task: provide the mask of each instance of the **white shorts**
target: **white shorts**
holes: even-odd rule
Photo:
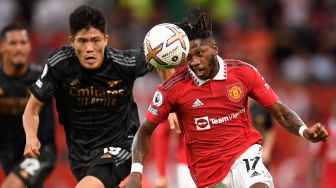
[[[196,186],[191,176],[187,165],[183,163],[178,163],[177,166],[177,185],[178,183],[177,187],[180,188],[196,188]]]
[[[227,176],[218,184],[211,188],[248,188],[256,183],[263,183],[267,185],[271,188],[274,188],[273,180],[270,174],[262,162],[262,145],[256,144],[250,147],[237,159],[236,159],[229,172]]]

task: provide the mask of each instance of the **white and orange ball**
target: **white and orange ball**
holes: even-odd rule
[[[146,34],[144,41],[144,49],[147,62],[152,64],[155,67],[161,69],[172,68],[178,66],[182,61],[186,59],[189,51],[189,40],[185,32],[179,27],[173,24],[169,23],[165,23],[154,26],[150,31]]]

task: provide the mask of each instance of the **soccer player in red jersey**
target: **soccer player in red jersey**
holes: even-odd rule
[[[175,186],[179,188],[194,188],[195,185],[189,173],[187,165],[186,153],[184,148],[183,139],[180,135],[175,133],[178,131],[172,130],[171,124],[168,117],[168,121],[161,122],[159,127],[158,127],[153,135],[154,142],[152,144],[152,148],[154,149],[155,163],[156,168],[158,176],[155,185],[156,188],[166,188],[170,187]],[[173,171],[168,165],[169,158],[173,158],[172,163],[176,165]],[[171,171],[168,174],[168,168]],[[169,151],[173,148],[172,152]]]
[[[327,129],[329,132],[328,142],[324,142],[321,146],[318,154],[315,159],[314,164],[314,165],[318,165],[318,169],[321,169],[317,172],[314,172],[314,174],[318,175],[318,182],[321,183],[320,187],[327,188],[332,188],[336,186],[336,181],[335,183],[336,176],[335,171],[336,173],[336,144],[335,146],[336,140],[336,101],[334,101],[331,106],[331,115],[328,120],[327,125]]]
[[[247,110],[248,97],[253,98],[273,115],[281,125],[295,135],[299,135],[312,142],[326,141],[328,134],[324,126],[318,123],[308,128],[297,114],[280,101],[278,97],[256,69],[247,63],[234,60],[224,60],[218,56],[218,48],[211,34],[211,18],[206,14],[199,12],[194,23],[187,19],[178,25],[187,33],[190,43],[190,50],[186,60],[188,65],[180,69],[169,79],[159,85],[146,115],[146,119],[139,129],[135,137],[132,148],[132,165],[130,178],[124,187],[141,187],[142,171],[142,165],[149,149],[151,134],[159,123],[166,118],[170,112],[176,112],[180,123],[180,128],[185,142],[188,166],[197,187],[227,187],[244,188],[248,187],[259,188],[274,187],[272,178],[262,162],[262,155],[261,136],[252,125]]]

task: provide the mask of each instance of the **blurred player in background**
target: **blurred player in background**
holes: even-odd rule
[[[261,136],[252,125],[248,115],[247,108],[248,97],[252,97],[272,114],[282,126],[295,135],[299,135],[312,142],[326,141],[328,134],[324,126],[318,123],[308,128],[302,120],[294,112],[281,102],[277,96],[256,69],[247,63],[240,61],[221,59],[218,55],[218,48],[212,36],[212,26],[210,17],[203,13],[198,13],[194,23],[190,18],[178,24],[187,34],[190,41],[190,49],[187,59],[189,65],[177,70],[174,75],[158,87],[147,113],[146,118],[136,134],[132,148],[132,166],[130,178],[124,187],[141,187],[142,171],[144,161],[149,149],[151,135],[159,123],[166,118],[170,112],[176,112],[180,125],[181,132],[184,138],[189,169],[197,187],[217,187],[244,188],[248,187],[259,188],[274,187],[272,178],[262,162],[262,155]]]
[[[329,132],[328,142],[324,142],[321,146],[318,154],[315,159],[313,167],[317,168],[319,169],[313,172],[316,177],[315,177],[319,185],[318,187],[325,188],[334,188],[336,185],[336,151],[336,101],[334,101],[331,105],[331,113],[327,123],[327,129]]]
[[[0,73],[0,128],[1,132],[0,143],[0,162],[4,170],[6,177],[0,188],[26,188],[43,188],[43,182],[51,172],[54,167],[56,160],[56,150],[54,136],[55,132],[53,107],[51,99],[45,101],[45,106],[41,109],[39,126],[40,128],[37,136],[41,141],[39,154],[39,158],[23,158],[23,152],[25,145],[25,136],[22,121],[22,116],[30,94],[29,87],[38,79],[42,69],[34,65],[27,63],[31,49],[31,45],[28,35],[27,29],[19,25],[13,25],[5,26],[1,33],[1,48],[2,61]]]
[[[275,133],[274,123],[271,114],[264,108],[252,99],[249,99],[249,108],[252,119],[253,125],[258,131],[261,134],[263,142],[262,141],[263,151],[263,157],[262,155],[264,165],[267,167],[270,165],[271,161],[272,152],[274,145],[276,137],[276,131]]]
[[[276,137],[276,131],[274,127],[274,122],[270,113],[253,99],[249,97],[248,104],[248,108],[251,116],[252,124],[258,131],[261,135],[262,136],[263,156],[262,155],[264,165],[269,168],[271,161],[272,153]],[[240,58],[239,59],[248,63],[255,67],[257,66],[248,58],[244,57]]]
[[[84,5],[74,10],[69,17],[71,46],[64,46],[55,51],[48,59],[41,76],[31,88],[32,94],[28,102],[23,118],[27,142],[24,155],[36,158],[39,154],[39,141],[36,135],[38,128],[38,115],[45,102],[53,96],[56,102],[60,123],[64,125],[71,169],[78,181],[76,188],[107,188],[118,187],[119,183],[129,174],[131,165],[131,145],[135,134],[139,126],[139,120],[137,106],[133,99],[132,89],[136,78],[144,75],[154,69],[151,65],[145,62],[145,56],[142,48],[122,51],[107,47],[108,37],[106,33],[106,22],[102,13],[97,9]]]
[[[192,179],[188,170],[184,145],[183,137],[177,133],[180,133],[173,130],[175,123],[171,122],[169,117],[168,120],[161,123],[155,131],[153,135],[154,142],[152,148],[153,146],[156,167],[158,175],[155,185],[156,188],[166,188],[170,187],[183,188],[191,188],[196,187]],[[174,168],[168,168],[168,161],[174,162],[172,163],[176,165]],[[171,173],[168,172],[168,169],[171,169]],[[174,124],[170,129],[170,125]],[[171,148],[173,152],[169,152]],[[171,117],[175,114],[170,114]],[[167,176],[171,175],[171,177]]]

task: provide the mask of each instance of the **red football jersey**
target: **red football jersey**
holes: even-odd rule
[[[336,140],[336,117],[329,119],[328,125],[327,130],[328,128],[328,140],[327,142],[323,142],[321,143],[322,145],[319,158],[322,160],[321,180],[322,184],[321,187],[326,188],[332,188],[336,187],[336,181],[335,183],[336,173],[335,175],[336,169],[336,144],[335,146]]]
[[[180,69],[169,79],[159,86],[149,107],[146,116],[148,120],[158,123],[166,119],[170,112],[176,112],[180,123],[180,128],[185,140],[188,165],[192,176],[195,182],[198,187],[211,186],[215,185],[221,181],[226,176],[235,160],[249,147],[256,143],[261,143],[261,136],[253,127],[249,118],[247,110],[247,106],[248,96],[253,98],[263,106],[267,107],[277,102],[278,98],[277,96],[254,67],[242,61],[230,60],[223,60],[217,56],[219,63],[219,72],[213,79],[207,80],[200,80],[195,75],[187,66]]]

